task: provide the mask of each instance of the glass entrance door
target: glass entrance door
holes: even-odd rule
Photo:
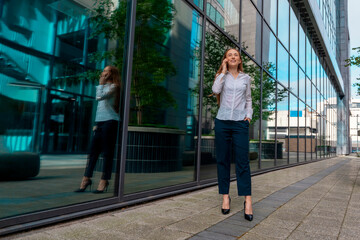
[[[45,135],[43,143],[43,153],[52,154],[69,154],[86,153],[88,149],[91,137],[94,109],[93,111],[94,103],[94,99],[69,93],[59,95],[59,92],[51,91],[50,100],[50,105],[46,119],[47,122],[45,130]]]
[[[51,95],[51,113],[49,117],[48,133],[47,152],[52,153],[66,153],[73,152],[74,148],[74,136],[77,119],[76,117],[78,108],[76,98],[71,96],[65,96]]]

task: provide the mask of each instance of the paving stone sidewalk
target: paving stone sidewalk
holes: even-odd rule
[[[89,239],[124,239],[139,240],[152,239],[156,240],[169,239],[190,239],[195,240],[214,239],[218,240],[225,239],[359,239],[360,233],[360,181],[359,177],[360,159],[352,156],[348,156],[325,160],[276,171],[252,177],[254,213],[254,221],[249,222],[243,219],[243,197],[236,197],[236,181],[231,183],[230,195],[232,196],[231,213],[225,216],[220,213],[221,197],[217,192],[217,186],[140,205],[76,220],[6,237],[6,239]]]

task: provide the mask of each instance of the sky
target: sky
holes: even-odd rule
[[[359,18],[360,1],[358,0],[348,0],[348,19],[349,23],[350,41],[350,46],[351,50],[350,52],[350,56],[354,55],[358,55],[356,51],[352,50],[352,48],[356,47],[360,47],[360,37],[359,24],[360,16]],[[355,79],[360,77],[360,68],[358,67],[351,67],[351,84],[355,83],[356,82],[360,82],[360,80]],[[352,97],[353,98],[360,98],[360,96],[356,96],[356,87],[352,87],[351,91]]]

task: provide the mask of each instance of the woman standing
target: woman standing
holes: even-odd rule
[[[253,216],[252,210],[251,189],[251,180],[248,154],[249,150],[249,124],[252,117],[251,80],[247,74],[243,73],[243,69],[241,55],[239,51],[235,49],[229,49],[224,54],[221,65],[217,73],[212,89],[213,93],[217,94],[217,97],[220,102],[220,106],[215,121],[215,137],[219,193],[223,195],[222,213],[227,215],[230,211],[230,198],[229,194],[230,180],[230,162],[233,148],[236,165],[238,196],[245,196],[244,207],[244,218],[252,222]]]
[[[102,176],[96,191],[93,193],[103,193],[107,188],[109,184],[109,180],[111,177],[114,152],[116,140],[119,117],[118,112],[119,108],[120,80],[119,70],[113,66],[106,66],[100,76],[99,84],[96,88],[96,99],[98,102],[95,120],[96,124],[93,130],[93,136],[90,148],[90,151],[87,164],[83,178],[79,188],[74,192],[84,192],[89,185],[91,188],[92,182],[91,177],[93,176],[93,172],[97,161],[100,154],[103,153],[103,171]]]

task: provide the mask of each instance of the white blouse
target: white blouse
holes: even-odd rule
[[[119,121],[120,120],[119,115],[114,109],[115,97],[117,88],[115,84],[112,84],[108,83],[104,85],[100,85],[96,87],[96,99],[98,102],[95,120],[95,122],[99,122],[111,120],[115,120]]]
[[[220,73],[216,78],[212,87],[212,91],[217,94],[221,93],[220,98],[220,107],[217,114],[216,118],[220,120],[230,120],[237,121],[244,120],[246,117],[251,119],[253,114],[251,92],[251,80],[250,76],[244,73],[240,72],[236,78],[233,77],[231,73],[227,72],[226,74]]]

